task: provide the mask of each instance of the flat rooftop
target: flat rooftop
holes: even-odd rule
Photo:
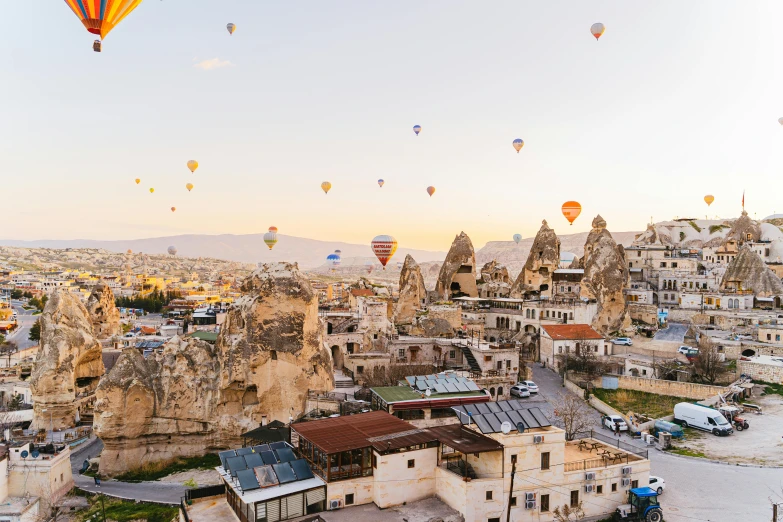
[[[392,404],[396,402],[400,402],[420,400],[432,401],[442,399],[449,399],[465,397],[486,396],[483,391],[471,391],[451,393],[438,393],[432,392],[430,397],[422,397],[423,393],[414,390],[407,386],[392,386],[388,387],[382,387],[372,388],[371,390],[387,403]]]
[[[369,447],[373,445],[368,439],[417,430],[415,426],[383,411],[373,411],[367,413],[296,423],[292,425],[292,429],[327,454]]]

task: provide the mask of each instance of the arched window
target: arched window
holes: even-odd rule
[[[730,299],[728,301],[728,308],[730,309],[734,308],[733,301],[734,300]]]
[[[534,319],[536,318],[536,310],[534,309],[532,310],[531,311],[531,318]]]
[[[500,396],[504,395],[503,394],[503,389],[502,387],[498,387],[497,391],[497,395]]]
[[[496,388],[492,387],[490,389],[490,394],[493,398],[495,395],[495,389]]]

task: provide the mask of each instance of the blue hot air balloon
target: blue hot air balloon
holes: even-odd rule
[[[419,125],[415,125],[413,128],[414,131],[417,136],[418,136],[421,130],[421,126]]]
[[[380,187],[384,187],[383,186],[385,182],[383,179],[378,179],[378,181],[377,182]]]
[[[333,271],[340,265],[341,261],[341,256],[336,253],[334,253],[327,256],[327,262],[331,267],[332,271]]]

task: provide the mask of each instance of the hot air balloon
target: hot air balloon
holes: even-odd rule
[[[132,250],[130,249],[128,249],[127,252],[127,254],[130,254],[128,255],[132,254]]]
[[[582,209],[581,204],[575,201],[566,201],[562,206],[562,213],[566,218],[569,222],[572,225],[575,220],[580,214]]]
[[[263,240],[270,250],[273,248],[278,241],[276,232],[273,232],[270,228],[270,231],[264,234]]]
[[[377,184],[378,182],[379,187],[383,187],[383,186],[385,182],[383,179],[378,179]]]
[[[512,143],[513,146],[518,153],[522,148],[524,145],[524,141],[521,139],[515,139]]]
[[[140,4],[143,0],[104,0],[99,2],[92,0],[64,0],[90,33],[98,35],[103,39],[127,16]],[[96,52],[101,52],[101,40],[95,40],[93,47]]]
[[[334,251],[335,254],[339,256],[342,254],[341,250],[338,249]]]
[[[327,263],[331,265],[331,270],[334,271],[340,265],[341,261],[341,259],[339,255],[335,253],[333,253],[327,256]]]
[[[378,235],[371,241],[371,247],[374,253],[382,265],[384,270],[387,263],[393,256],[397,249],[397,242],[395,238],[389,235]]]
[[[140,180],[141,181],[138,177],[137,179],[136,177],[135,182],[137,185],[140,184]]]
[[[276,233],[278,232],[278,228],[276,226],[272,226],[267,230],[270,232]]]
[[[321,183],[321,187],[325,194],[328,194],[329,190],[331,189],[332,185],[330,182],[326,181],[325,181]]]
[[[150,188],[149,191],[150,193],[154,193],[155,189],[154,188]]]
[[[597,40],[602,36],[605,30],[605,26],[601,23],[594,23],[591,27],[590,29],[591,33],[596,39]]]
[[[419,125],[415,125],[413,128],[414,131],[417,136],[418,136],[421,131],[421,126]]]
[[[190,160],[187,162],[187,166],[192,173],[196,171],[199,166],[198,162],[194,160]]]
[[[187,190],[190,191],[193,189],[194,185],[191,183],[187,183],[186,186]]]
[[[783,117],[782,117],[778,119],[778,121],[782,126],[783,124]]]
[[[428,186],[426,190],[430,197],[434,194],[436,190],[434,186]]]
[[[175,246],[169,246],[167,250],[169,254],[173,256],[176,255],[178,250],[177,249]]]
[[[715,199],[714,196],[710,195],[706,195],[705,197],[704,195],[704,201],[706,202],[709,207],[714,200]]]
[[[171,211],[174,212],[176,211],[176,207],[171,207]]]
[[[372,273],[374,266],[373,262],[368,260],[368,261],[365,262],[365,268],[367,269],[367,273],[370,274]]]
[[[403,268],[404,263],[400,261],[399,260],[396,264],[397,269],[400,270]]]
[[[233,23],[228,23],[227,26],[226,26],[229,33],[231,35],[235,32],[236,28],[236,25]]]
[[[522,235],[520,234],[514,234],[513,237],[514,242],[517,244],[519,244],[522,239]]]

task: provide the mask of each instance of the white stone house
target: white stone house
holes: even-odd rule
[[[593,351],[598,356],[607,356],[611,353],[604,337],[587,324],[564,324],[562,325],[543,325],[541,330],[540,347],[540,361],[548,366],[559,369],[558,356],[577,353],[586,348]]]

